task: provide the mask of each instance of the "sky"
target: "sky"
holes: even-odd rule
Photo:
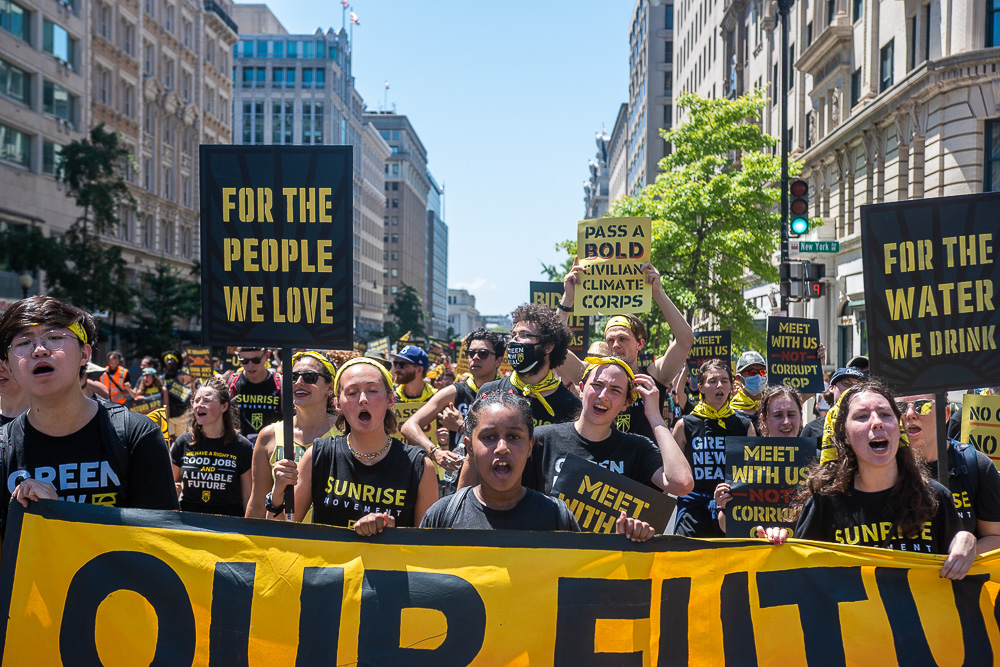
[[[465,288],[475,295],[477,309],[484,315],[509,313],[528,298],[529,280],[544,280],[540,264],[561,262],[564,256],[553,248],[556,242],[576,237],[576,223],[584,216],[583,183],[589,176],[588,161],[596,155],[595,135],[604,126],[610,135],[620,105],[628,100],[628,26],[633,3],[594,1],[519,3],[428,0],[356,0],[352,6],[361,24],[354,27],[353,72],[356,86],[370,111],[384,108],[385,81],[389,81],[388,107],[407,115],[427,150],[429,169],[439,183],[445,184],[445,220],[449,228],[449,288]],[[342,6],[338,1],[306,2],[299,0],[266,0],[267,5],[290,33],[301,34],[342,27]]]

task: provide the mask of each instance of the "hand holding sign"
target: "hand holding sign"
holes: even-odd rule
[[[652,266],[646,267],[650,256],[651,236],[651,220],[647,218],[604,218],[581,221],[578,226],[578,251],[580,270],[572,281],[568,275],[564,284],[572,282],[574,292],[579,291],[579,299],[573,302],[576,315],[587,314],[640,313],[649,312],[652,302],[650,283],[658,274]],[[656,274],[651,277],[649,268]],[[576,289],[577,278],[580,288]]]

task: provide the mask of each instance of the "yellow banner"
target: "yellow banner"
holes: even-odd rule
[[[578,316],[587,315],[649,312],[651,308],[651,286],[647,284],[641,266],[650,260],[652,238],[650,218],[603,218],[579,221],[578,226],[578,258],[585,271],[576,290],[573,313]]]
[[[995,396],[972,394],[964,394],[963,399],[961,441],[972,445],[985,454],[993,461],[994,465],[1000,468],[1000,449],[998,449],[998,440],[1000,440],[1000,396]]]
[[[9,610],[2,616],[4,665],[246,664],[276,666],[332,664],[405,665],[662,665],[779,664],[783,665],[996,664],[1000,643],[994,608],[1000,584],[1000,556],[982,558],[963,582],[938,577],[942,558],[793,541],[779,548],[752,540],[694,540],[671,536],[636,545],[617,535],[394,529],[368,541],[345,529],[179,513],[106,508],[43,500],[24,512],[15,502],[6,534],[0,579]]]

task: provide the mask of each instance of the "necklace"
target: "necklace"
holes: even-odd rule
[[[386,445],[378,451],[373,453],[360,453],[353,448],[350,443],[350,433],[347,436],[347,445],[349,450],[353,456],[362,461],[369,461],[377,458],[383,454],[388,450],[392,443],[391,437],[387,439]]]

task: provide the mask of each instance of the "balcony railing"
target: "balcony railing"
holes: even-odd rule
[[[235,33],[239,34],[238,26],[223,8],[214,0],[204,0],[204,9],[214,13]]]

